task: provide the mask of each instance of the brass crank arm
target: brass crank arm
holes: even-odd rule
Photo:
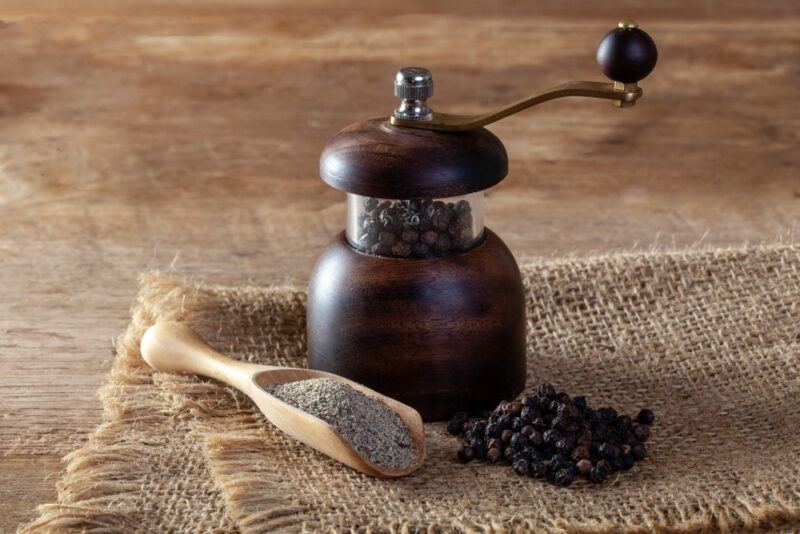
[[[553,87],[540,94],[525,98],[502,108],[486,113],[475,115],[461,115],[433,112],[432,117],[426,120],[403,119],[392,115],[390,121],[392,125],[413,128],[441,131],[463,131],[478,128],[492,123],[523,110],[554,99],[566,97],[587,97],[613,100],[618,107],[628,107],[633,106],[643,93],[641,88],[635,83],[578,81],[571,81]]]

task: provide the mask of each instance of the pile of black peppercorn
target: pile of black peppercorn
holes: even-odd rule
[[[651,410],[642,408],[635,420],[608,407],[593,409],[588,406],[585,398],[556,392],[550,384],[543,384],[534,394],[523,397],[520,401],[502,401],[492,413],[484,413],[485,417],[470,419],[465,412],[458,412],[446,426],[450,434],[464,437],[466,443],[457,453],[458,460],[465,463],[477,458],[492,463],[504,462],[511,465],[516,474],[545,479],[559,486],[569,486],[576,476],[582,476],[592,483],[601,483],[614,472],[630,469],[636,461],[642,460],[648,455],[644,443],[648,438],[655,416]]]
[[[462,200],[455,203],[428,199],[412,200],[380,201],[376,198],[366,197],[363,201],[364,213],[359,217],[356,247],[360,250],[375,255],[404,258],[430,258],[450,255],[470,249],[474,241],[472,209],[468,201]]]

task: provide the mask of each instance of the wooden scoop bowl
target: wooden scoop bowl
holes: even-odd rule
[[[241,391],[251,399],[271,423],[293,438],[367,475],[387,478],[404,476],[418,469],[424,461],[425,447],[423,424],[419,413],[411,407],[337,375],[320,371],[252,364],[230,359],[218,353],[187,325],[176,322],[162,322],[150,327],[144,334],[141,344],[141,352],[145,361],[156,370],[169,373],[202,375],[221,381]],[[365,394],[382,402],[399,416],[408,429],[418,453],[416,460],[410,465],[401,469],[393,469],[376,464],[358,452],[329,424],[278,399],[267,392],[265,388],[278,384],[319,377],[325,377],[345,383]]]

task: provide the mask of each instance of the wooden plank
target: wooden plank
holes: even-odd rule
[[[790,1],[669,2],[641,9],[623,0],[598,11],[593,3],[452,2],[369,3],[356,13],[330,1],[147,3],[82,1],[63,3],[2,2],[4,54],[0,58],[0,360],[0,456],[0,531],[8,531],[32,515],[33,505],[54,499],[59,456],[73,448],[102,417],[95,393],[111,358],[111,340],[123,330],[141,270],[171,268],[219,283],[304,281],[317,252],[343,225],[342,195],[318,180],[317,158],[326,139],[349,122],[389,112],[394,101],[389,87],[396,67],[418,63],[432,68],[437,85],[435,109],[471,113],[568,79],[601,79],[592,55],[601,35],[615,23],[606,14],[636,17],[658,42],[662,56],[656,71],[641,84],[646,94],[638,106],[623,111],[593,100],[554,102],[492,126],[509,151],[510,177],[489,193],[487,224],[506,240],[517,257],[580,255],[658,246],[719,245],[791,239],[800,213],[798,77],[796,62],[800,41],[800,8]]]

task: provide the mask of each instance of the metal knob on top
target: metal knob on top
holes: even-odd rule
[[[395,117],[408,120],[429,120],[432,116],[433,112],[425,101],[433,96],[433,82],[431,72],[425,68],[415,67],[406,67],[399,70],[395,77],[394,84],[394,93],[401,101],[399,106],[394,112]]]

